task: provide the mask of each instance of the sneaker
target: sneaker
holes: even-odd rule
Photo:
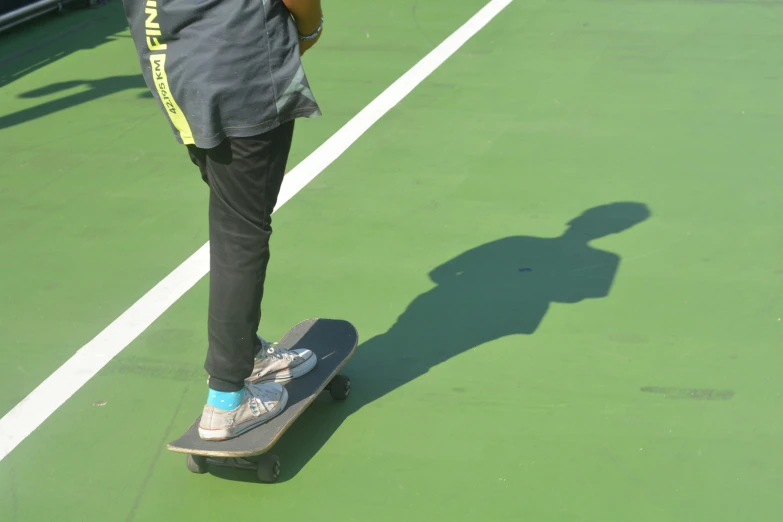
[[[276,343],[269,342],[260,337],[262,348],[256,356],[253,372],[246,382],[269,382],[284,383],[306,374],[313,369],[316,364],[317,358],[312,351],[305,349],[286,350],[278,347]]]
[[[213,406],[205,405],[198,428],[199,434],[203,440],[218,441],[226,440],[237,436],[253,428],[270,420],[280,414],[284,409],[288,400],[288,393],[282,385],[274,383],[245,383],[244,396],[239,406],[230,411],[222,410]]]

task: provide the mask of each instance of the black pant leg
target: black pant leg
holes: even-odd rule
[[[259,343],[257,337],[266,271],[270,257],[269,240],[272,232],[271,215],[277,200],[284,175],[293,135],[293,121],[266,133],[255,137],[227,139],[216,148],[207,150],[191,149],[191,157],[200,168],[210,188],[209,213],[210,259],[210,276],[208,318],[209,343],[205,366],[210,378],[210,388],[220,391],[239,391],[244,385],[244,380],[251,374]]]

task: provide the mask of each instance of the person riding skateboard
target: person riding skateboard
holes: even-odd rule
[[[236,436],[282,413],[289,395],[281,384],[309,372],[316,364],[316,356],[308,350],[283,350],[257,336],[267,267],[270,257],[271,215],[278,198],[292,141],[295,119],[316,117],[321,115],[304,71],[300,57],[320,39],[324,23],[320,0],[278,0],[203,2],[188,0],[122,0],[146,84],[168,119],[177,142],[184,145],[209,189],[210,280],[208,314],[208,346],[205,364],[209,388],[199,427],[199,435],[206,440],[225,440]]]

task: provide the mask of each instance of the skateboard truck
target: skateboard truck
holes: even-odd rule
[[[338,375],[330,381],[326,388],[334,399],[339,400],[345,400],[351,392],[351,382],[348,376],[342,375]]]

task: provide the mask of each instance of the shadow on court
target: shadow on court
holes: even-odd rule
[[[41,104],[9,114],[0,116],[0,130],[47,116],[60,111],[129,89],[144,89],[138,97],[152,99],[152,95],[147,88],[141,75],[134,75],[111,77],[98,80],[77,80],[53,84],[43,88],[23,93],[19,98],[33,98],[46,96],[80,87],[78,92],[45,102]],[[83,90],[85,86],[88,90]]]
[[[335,402],[326,396],[314,402],[286,433],[271,451],[280,456],[282,469],[281,482],[293,478],[321,448],[346,418],[363,407],[426,373],[433,367],[482,344],[510,335],[533,334],[541,323],[551,303],[577,303],[583,300],[606,297],[610,292],[621,259],[619,255],[591,247],[589,241],[626,230],[646,220],[651,213],[644,204],[621,202],[592,208],[571,221],[563,235],[555,238],[512,236],[481,245],[442,264],[429,274],[436,287],[416,297],[387,332],[361,343],[344,371],[353,381],[352,395],[344,402]],[[214,470],[215,475],[232,480],[255,480],[253,473]]]
[[[0,35],[0,89],[30,74],[38,71],[78,52],[89,51],[120,38],[128,40],[128,46],[133,45],[128,37],[117,35],[128,28],[121,1],[111,0],[107,5],[95,9],[73,8],[66,12],[47,16],[18,26]],[[56,83],[20,94],[20,98],[34,98],[64,93],[62,97],[13,113],[0,114],[0,130],[36,119],[128,89],[143,89],[139,96],[151,98],[140,72],[136,74],[95,80],[76,80]],[[68,95],[67,90],[79,88],[77,92]],[[100,62],[94,66],[100,71]],[[72,76],[79,77],[75,71]]]

